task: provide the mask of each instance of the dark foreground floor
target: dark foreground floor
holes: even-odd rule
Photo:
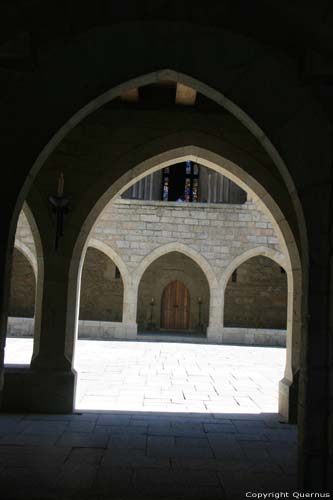
[[[246,492],[291,491],[296,490],[296,427],[279,423],[278,415],[272,414],[251,415],[150,413],[133,412],[110,412],[67,415],[0,415],[0,500],[26,499],[33,500],[64,499],[93,500],[145,498],[150,499],[225,499],[246,499]]]

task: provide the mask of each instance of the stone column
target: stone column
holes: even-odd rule
[[[301,456],[302,474],[301,480],[307,491],[325,491],[320,489],[327,481],[326,470],[328,457],[330,436],[329,429],[330,402],[329,397],[329,326],[328,322],[329,296],[328,291],[325,286],[325,281],[328,285],[329,267],[318,263],[311,266],[310,270],[309,297],[308,339],[306,350],[301,359],[301,367],[302,375],[300,390],[300,422],[304,425],[300,426],[299,441],[305,453]]]
[[[8,254],[8,246],[12,245],[12,251],[13,249],[14,241],[13,234],[10,242],[7,240],[6,235],[7,234],[5,225],[6,221],[5,215],[2,220],[3,226],[3,236],[0,242],[0,408],[3,408],[4,396],[4,359],[6,339],[8,318],[9,302],[10,277],[12,253]],[[9,217],[7,221],[9,227]]]
[[[328,452],[327,475],[328,481],[327,488],[328,492],[333,490],[333,418],[333,351],[332,347],[333,341],[333,275],[333,223],[331,223],[330,238],[330,272],[329,295],[329,309],[330,313],[329,320],[329,328],[330,350],[330,367],[329,402],[329,414],[327,428],[329,438],[328,447]],[[332,187],[332,196],[333,194],[333,185]]]
[[[331,232],[333,219],[332,212],[332,189],[324,179],[322,183],[312,187],[303,193],[302,205],[306,207],[305,213],[308,226],[309,256],[309,278],[307,298],[308,306],[308,316],[304,318],[307,328],[307,336],[303,338],[301,361],[299,416],[299,444],[302,450],[300,458],[300,485],[307,491],[331,491],[332,481],[329,461],[332,457],[332,436],[330,426],[331,411],[330,404],[330,387],[332,380],[330,370],[332,366],[332,339],[330,335],[330,262],[332,257]]]
[[[68,413],[73,411],[76,376],[75,372],[72,368],[72,362],[66,355],[66,328],[69,313],[76,315],[76,311],[68,300],[69,294],[68,289],[70,270],[70,257],[51,251],[44,255],[44,269],[43,292],[40,296],[41,304],[40,332],[35,339],[34,354],[30,367],[24,369],[15,367],[6,370],[5,386],[6,388],[4,405],[6,410]],[[75,319],[69,324],[76,325]],[[76,335],[73,330],[72,335]]]
[[[287,271],[288,279],[288,295],[287,318],[286,353],[286,365],[283,379],[279,382],[279,414],[283,417],[286,422],[293,423],[297,423],[298,405],[299,378],[300,358],[300,346],[301,338],[305,335],[304,326],[304,322],[302,325],[301,314],[302,310],[301,301],[302,300],[301,293],[302,286],[301,277],[301,270]],[[294,286],[298,280],[301,285]]]
[[[223,289],[217,286],[215,286],[210,288],[210,299],[209,320],[209,324],[207,330],[207,337],[208,341],[216,343],[222,343],[223,339],[223,324],[224,302],[224,293]]]
[[[130,280],[126,281],[124,279],[124,288],[123,311],[123,317],[122,322],[125,329],[125,337],[129,339],[136,339],[137,335],[137,311],[138,291],[138,287],[131,282]]]

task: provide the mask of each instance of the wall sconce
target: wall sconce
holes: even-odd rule
[[[155,305],[155,301],[154,297],[152,297],[150,303],[151,312],[150,313],[150,328],[152,331],[153,327],[153,310]]]
[[[198,303],[198,327],[201,328],[202,326],[202,322],[201,318],[202,314],[202,298],[200,297],[199,296],[197,301]]]
[[[64,216],[68,211],[68,207],[69,201],[64,195],[64,175],[62,172],[59,176],[58,183],[57,195],[49,197],[49,201],[52,207],[52,211],[56,214],[56,224],[55,247],[55,251],[58,252],[59,244],[60,237],[63,236],[63,226]]]

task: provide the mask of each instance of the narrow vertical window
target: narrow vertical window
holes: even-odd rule
[[[170,171],[169,167],[167,167],[163,169],[162,176],[162,200],[164,201],[168,201],[169,199],[169,179]]]
[[[189,160],[185,163],[177,164],[163,169],[162,178],[162,188],[161,199],[164,201],[172,201],[199,202],[199,166],[191,161]]]
[[[186,171],[185,186],[184,195],[185,201],[190,202],[199,202],[199,168],[198,164],[192,162],[189,159],[186,163]]]

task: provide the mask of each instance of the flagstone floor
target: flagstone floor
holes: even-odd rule
[[[245,499],[248,492],[291,492],[296,490],[296,453],[297,431],[295,426],[284,424],[277,414],[277,400],[278,380],[283,376],[285,349],[153,342],[122,342],[78,341],[74,365],[78,373],[76,412],[71,415],[0,415],[0,500],[28,499],[32,500],[65,499],[95,500],[145,498],[184,499]],[[27,339],[7,339],[6,362],[28,363],[31,356],[31,342]]]

